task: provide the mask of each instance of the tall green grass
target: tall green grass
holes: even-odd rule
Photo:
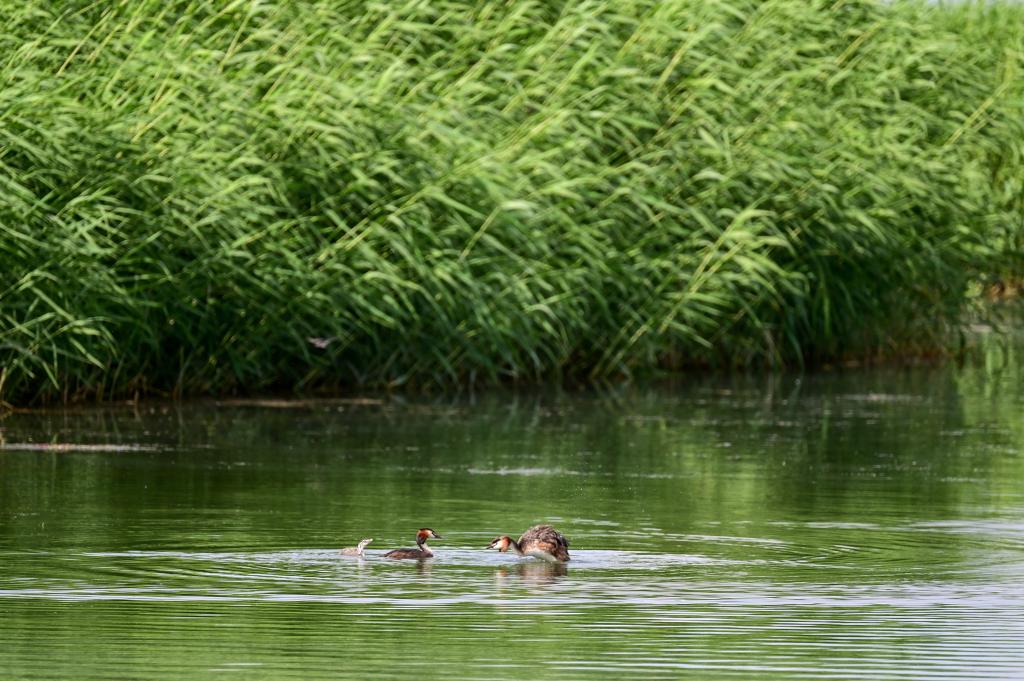
[[[614,376],[655,367],[795,362],[936,348],[957,318],[971,282],[1014,266],[1022,240],[1024,9],[1007,5],[946,7],[865,1],[735,0],[285,2],[285,1],[0,2],[0,367],[0,398],[25,402],[145,393],[195,393]]]

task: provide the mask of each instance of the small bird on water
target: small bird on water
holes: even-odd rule
[[[395,559],[423,559],[433,557],[434,553],[426,544],[426,540],[430,538],[443,539],[432,528],[420,528],[416,537],[417,549],[397,549],[384,554],[384,558]]]
[[[551,562],[566,562],[570,560],[568,549],[569,541],[559,532],[549,525],[537,525],[527,530],[517,541],[506,535],[499,536],[490,543],[488,549],[496,549],[500,552],[512,551],[521,556],[532,556]]]
[[[360,541],[357,547],[348,547],[341,550],[341,555],[356,556],[362,557],[364,554],[364,548],[374,540],[371,538],[365,538]]]

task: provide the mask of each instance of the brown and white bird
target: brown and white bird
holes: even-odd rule
[[[341,553],[342,555],[363,557],[365,546],[372,542],[373,538],[365,538],[360,541],[357,547],[349,547],[341,549]]]
[[[397,549],[384,554],[383,558],[396,559],[423,559],[433,557],[433,551],[426,544],[426,540],[430,538],[443,539],[432,528],[420,528],[416,536],[417,549]]]
[[[571,560],[568,551],[569,541],[560,533],[549,525],[537,525],[526,531],[517,541],[506,535],[499,536],[491,542],[488,548],[496,549],[500,552],[512,551],[521,556],[532,556],[551,562],[565,562]]]

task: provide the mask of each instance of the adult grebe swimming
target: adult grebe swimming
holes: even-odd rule
[[[568,551],[569,541],[560,533],[549,525],[537,525],[528,530],[516,541],[505,535],[500,536],[492,541],[488,548],[494,548],[501,552],[513,551],[520,556],[532,556],[552,562],[565,562],[571,560]]]
[[[372,542],[373,538],[365,538],[360,541],[357,547],[349,547],[341,550],[341,555],[356,556],[363,557],[365,546]]]
[[[420,528],[417,534],[416,541],[418,549],[397,549],[384,554],[384,558],[397,559],[423,559],[432,557],[434,555],[432,551],[426,544],[426,540],[430,538],[443,539],[432,528]]]

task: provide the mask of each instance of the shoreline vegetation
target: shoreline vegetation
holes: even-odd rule
[[[0,197],[0,402],[34,404],[152,395],[201,395],[600,379],[697,366],[812,365],[850,358],[940,353],[950,347],[966,311],[998,282],[1020,282],[1024,249],[1024,5],[782,0],[570,2],[175,2],[0,2]]]

